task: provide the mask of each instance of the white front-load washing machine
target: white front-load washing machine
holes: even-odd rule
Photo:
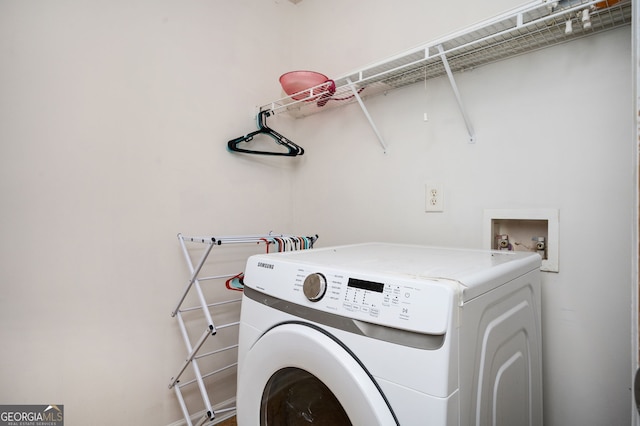
[[[292,252],[257,255],[247,259],[240,323],[237,406],[237,421],[240,426],[271,425],[359,425],[504,425],[542,425],[542,395],[539,254],[531,253],[453,249],[382,243],[369,243]]]

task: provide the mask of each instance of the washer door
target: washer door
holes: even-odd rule
[[[310,425],[340,426],[345,425],[398,425],[397,421],[386,399],[372,377],[346,347],[321,329],[309,324],[295,322],[283,324],[270,329],[250,348],[242,362],[238,377],[237,410],[238,423],[243,426]]]

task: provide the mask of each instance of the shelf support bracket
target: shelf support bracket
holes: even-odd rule
[[[452,88],[465,123],[469,136],[469,143],[476,143],[476,138],[475,133],[472,125],[467,114],[461,99],[461,97],[444,51],[442,45],[438,45],[437,47]]]
[[[370,124],[381,145],[383,148],[385,155],[386,153],[387,147],[374,122],[363,102],[359,94],[351,80],[347,77],[347,82],[354,96],[357,100],[362,110]]]

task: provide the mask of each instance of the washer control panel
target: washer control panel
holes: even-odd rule
[[[294,261],[278,256],[267,255],[253,255],[247,263],[244,282],[246,286],[280,300],[348,318],[395,328],[430,334],[445,334],[455,319],[453,313],[458,307],[458,299],[461,292],[459,282],[411,274],[389,273],[369,273],[362,266],[355,270],[334,268],[328,266]]]
[[[450,285],[437,282],[412,281],[405,279],[359,277],[340,272],[314,271],[298,268],[292,290],[301,296],[289,300],[303,304],[310,305],[314,308],[352,318],[394,327],[437,334],[446,333],[453,298]]]

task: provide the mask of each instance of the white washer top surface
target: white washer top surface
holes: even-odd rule
[[[310,266],[323,267],[358,273],[423,281],[445,280],[457,282],[464,302],[528,272],[540,268],[541,258],[537,253],[523,252],[464,249],[435,247],[415,245],[384,243],[364,243],[351,245],[339,246],[273,254],[273,260],[303,264]]]

